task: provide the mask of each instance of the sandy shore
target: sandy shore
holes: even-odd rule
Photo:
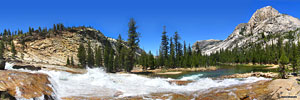
[[[223,78],[241,78],[254,77],[258,77],[273,78],[278,78],[278,73],[269,72],[263,73],[265,72],[254,72],[252,73],[247,73],[239,74],[227,75],[220,77]]]

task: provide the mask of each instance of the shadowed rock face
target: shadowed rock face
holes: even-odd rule
[[[5,95],[8,98],[12,98],[11,96],[15,97],[16,98],[24,98],[28,99],[33,98],[38,98],[44,96],[43,98],[46,100],[54,100],[56,97],[52,95],[54,94],[52,89],[51,86],[50,88],[51,84],[48,79],[48,76],[44,74],[34,74],[25,72],[9,71],[0,71],[0,87],[1,95]]]
[[[41,67],[36,67],[32,65],[26,65],[22,64],[24,65],[15,65],[14,64],[13,69],[21,69],[34,70],[41,70]]]
[[[0,70],[4,70],[5,68],[5,60],[1,58],[0,59]]]
[[[8,91],[0,91],[0,100],[15,100],[17,99],[8,93],[6,92]]]

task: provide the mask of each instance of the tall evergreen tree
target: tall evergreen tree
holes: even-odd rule
[[[167,64],[168,57],[169,51],[169,44],[168,40],[169,42],[168,37],[166,34],[167,32],[166,33],[166,28],[164,25],[163,29],[162,36],[161,48],[160,46],[161,50],[161,55],[162,53],[161,58],[162,62],[163,61],[162,63],[165,67]]]
[[[108,72],[115,72],[115,68],[116,69],[114,65],[115,59],[114,57],[115,53],[114,55],[114,51],[111,47],[110,50],[111,48],[109,55],[109,60],[108,64],[109,62],[108,67]]]
[[[184,55],[182,57],[183,61],[182,59],[182,67],[187,67],[188,65],[188,55],[187,51],[186,42],[184,40]]]
[[[106,67],[106,71],[109,72],[110,70],[110,64],[109,66],[110,62],[109,64],[110,57],[110,53],[111,47],[109,43],[107,43],[105,47],[104,54],[104,66]]]
[[[181,37],[179,35],[177,31],[176,31],[174,35],[174,40],[175,50],[176,56],[175,63],[176,67],[181,66],[181,57],[183,52],[182,51],[182,44],[180,42]]]
[[[135,58],[135,53],[138,48],[139,42],[139,38],[140,34],[136,31],[137,28],[136,23],[133,18],[131,19],[130,20],[130,21],[128,25],[129,26],[128,35],[128,41],[127,41],[129,49],[128,56],[128,64],[126,66],[126,71],[129,72],[133,69],[134,63],[136,59]]]
[[[126,65],[128,64],[128,49],[126,48],[122,48],[120,54],[121,52],[119,59],[120,57],[120,65],[121,65],[119,69],[126,69]]]
[[[56,32],[57,30],[56,26],[57,25],[53,24],[53,31]]]
[[[191,67],[192,62],[191,58],[192,60],[192,50],[190,45],[189,43],[187,54],[188,52],[187,57],[187,67]]]
[[[79,60],[80,66],[83,68],[87,67],[86,66],[86,51],[84,45],[81,43],[79,46],[77,56]]]
[[[71,58],[71,65],[74,66],[74,60],[72,55]]]
[[[115,61],[114,65],[116,69],[116,71],[120,70],[122,65],[122,61],[123,63],[124,61],[123,57],[122,59],[123,53],[121,52],[123,48],[122,41],[123,41],[121,35],[119,34],[116,45],[116,50],[117,48],[116,54]]]
[[[140,59],[140,63],[143,67],[143,70],[146,70],[148,66],[148,64],[147,59],[148,61],[147,53],[143,51],[141,54]]]
[[[88,50],[87,54],[88,52],[87,59],[88,65],[89,67],[93,67],[94,65],[94,53],[91,47],[91,44],[89,40],[88,45]]]
[[[279,61],[280,65],[280,74],[281,78],[285,79],[286,77],[287,79],[286,74],[286,66],[289,62],[289,60],[285,53],[284,49],[282,47],[281,49],[281,56]]]
[[[65,65],[70,65],[70,60],[68,56],[67,58],[67,63],[66,61],[67,64]]]
[[[5,49],[4,44],[2,40],[0,40],[0,59],[3,58],[4,51]]]
[[[12,57],[14,58],[17,52],[15,48],[15,46],[12,40],[11,43],[11,49]]]
[[[169,68],[170,67],[174,68],[176,66],[175,63],[175,45],[173,44],[173,40],[171,36],[170,41],[170,51],[169,62],[168,60],[169,64]]]
[[[42,32],[42,30],[40,26],[38,28],[39,32]]]
[[[32,28],[30,26],[29,29],[28,35],[31,36],[32,34]]]
[[[148,61],[148,65],[150,68],[151,69],[155,69],[155,62],[153,54],[152,55],[151,51],[149,51]]]
[[[293,71],[294,72],[296,72],[298,64],[298,61],[297,61],[299,58],[298,54],[299,56],[298,52],[297,47],[295,43],[292,43],[292,47],[291,60]]]
[[[98,47],[96,51],[95,58],[95,65],[98,67],[103,66],[102,63],[103,63],[102,60],[102,52],[101,47]]]

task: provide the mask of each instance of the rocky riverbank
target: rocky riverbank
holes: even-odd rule
[[[31,73],[14,71],[10,71],[6,70],[7,71],[1,71],[0,69],[0,82],[1,100],[7,99],[12,100],[13,100],[17,98],[23,98],[27,99],[34,98],[39,98],[47,100],[53,100],[57,97],[53,96],[55,95],[51,87],[52,86],[49,80],[48,81],[48,76],[44,74],[35,74]]]
[[[223,76],[220,78],[241,78],[254,77],[258,77],[273,78],[278,78],[278,73],[269,72],[265,73],[261,72],[254,72],[252,73],[248,73],[240,74],[236,74]]]

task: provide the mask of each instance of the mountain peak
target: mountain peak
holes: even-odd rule
[[[281,14],[275,9],[270,6],[266,6],[257,10],[256,11],[252,16],[248,23],[242,23],[237,26],[236,27],[232,33],[223,41],[218,42],[204,41],[200,41],[195,43],[198,44],[200,48],[203,53],[208,54],[214,53],[220,50],[227,50],[225,49],[231,50],[237,46],[247,48],[251,48],[251,45],[256,44],[269,45],[275,43],[281,37],[286,40],[291,39],[288,41],[292,41],[297,44],[299,40],[297,36],[300,34],[300,20],[297,18],[288,15],[282,14]],[[293,39],[287,38],[284,37],[291,35],[289,34],[292,33],[293,35]]]
[[[248,23],[251,24],[253,24],[258,23],[267,19],[270,18],[277,17],[275,16],[281,15],[277,10],[270,6],[265,6],[267,7],[264,7],[260,9],[256,10],[256,11],[252,16]]]

